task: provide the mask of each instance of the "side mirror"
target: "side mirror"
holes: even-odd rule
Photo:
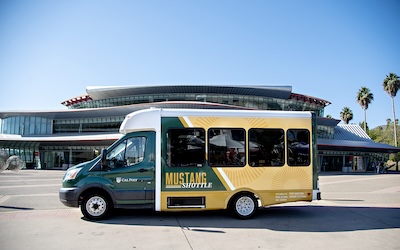
[[[101,154],[101,166],[102,168],[107,166],[106,157],[107,153],[107,149],[102,149]]]

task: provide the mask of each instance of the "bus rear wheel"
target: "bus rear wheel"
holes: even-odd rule
[[[111,209],[111,204],[109,200],[103,195],[96,193],[90,193],[85,196],[84,197],[81,204],[81,211],[85,218],[92,220],[98,220],[103,219],[107,217]]]
[[[240,194],[235,197],[232,204],[231,209],[235,216],[239,218],[240,219],[248,219],[254,216],[258,208],[258,203],[255,197],[251,194],[247,193],[242,193],[244,194]]]

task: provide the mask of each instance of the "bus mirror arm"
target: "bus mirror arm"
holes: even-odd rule
[[[104,169],[107,165],[106,157],[107,153],[107,149],[102,149],[101,154],[101,168]]]

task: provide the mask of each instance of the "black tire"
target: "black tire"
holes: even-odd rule
[[[231,209],[234,215],[240,219],[248,219],[254,216],[258,208],[258,203],[256,199],[252,194],[248,193],[244,193],[236,196],[233,201],[231,205]]]
[[[97,193],[90,193],[86,195],[85,195],[82,201],[81,206],[81,211],[85,218],[92,220],[100,220],[106,218],[109,214],[112,208],[112,206],[110,200],[105,196],[101,194]]]

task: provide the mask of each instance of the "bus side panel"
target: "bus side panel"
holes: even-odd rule
[[[313,174],[312,163],[308,166],[288,166],[286,162],[282,167],[252,167],[247,164],[243,167],[229,167],[213,168],[214,172],[219,172],[221,177],[225,183],[229,183],[230,190],[246,189],[264,193],[267,192],[281,193],[281,190],[291,190],[300,194],[293,194],[290,199],[296,199],[297,195],[299,200],[311,200],[309,193],[312,193]],[[297,128],[307,129],[312,133],[312,127],[311,118],[307,119],[291,118],[252,118],[230,117],[215,117],[211,118],[197,117],[190,117],[191,124],[195,127],[202,127],[206,129],[219,127],[224,128],[228,127],[239,128],[244,128],[247,132],[252,128],[282,128],[285,132],[289,129]],[[278,197],[271,202],[262,202],[265,204],[272,204],[277,202],[281,202],[282,198]],[[313,148],[310,148],[310,154],[313,155]],[[284,152],[287,153],[287,144]],[[314,162],[311,156],[310,163]]]
[[[248,165],[237,167],[210,167],[207,163],[200,167],[168,167],[165,160],[167,156],[166,151],[167,135],[168,129],[189,127],[206,129],[206,131],[210,128],[243,128],[247,132],[252,128],[282,128],[285,132],[289,129],[306,129],[312,132],[311,118],[261,118],[225,117],[162,117],[162,159],[161,210],[168,210],[171,202],[181,209],[186,207],[178,205],[184,202],[184,197],[200,197],[192,203],[201,203],[204,197],[204,206],[197,206],[202,209],[223,209],[227,207],[229,199],[236,193],[242,191],[249,191],[254,193],[260,198],[262,205],[268,205],[294,201],[311,201],[313,190],[313,161],[314,147],[309,148],[310,152],[310,166],[288,166],[286,161],[283,166],[253,167]],[[182,199],[171,200],[171,196],[178,197],[183,197]],[[289,148],[285,144],[285,155]],[[250,139],[246,137],[246,145]],[[206,143],[206,151],[208,145],[207,138]],[[308,140],[313,141],[313,136]]]

